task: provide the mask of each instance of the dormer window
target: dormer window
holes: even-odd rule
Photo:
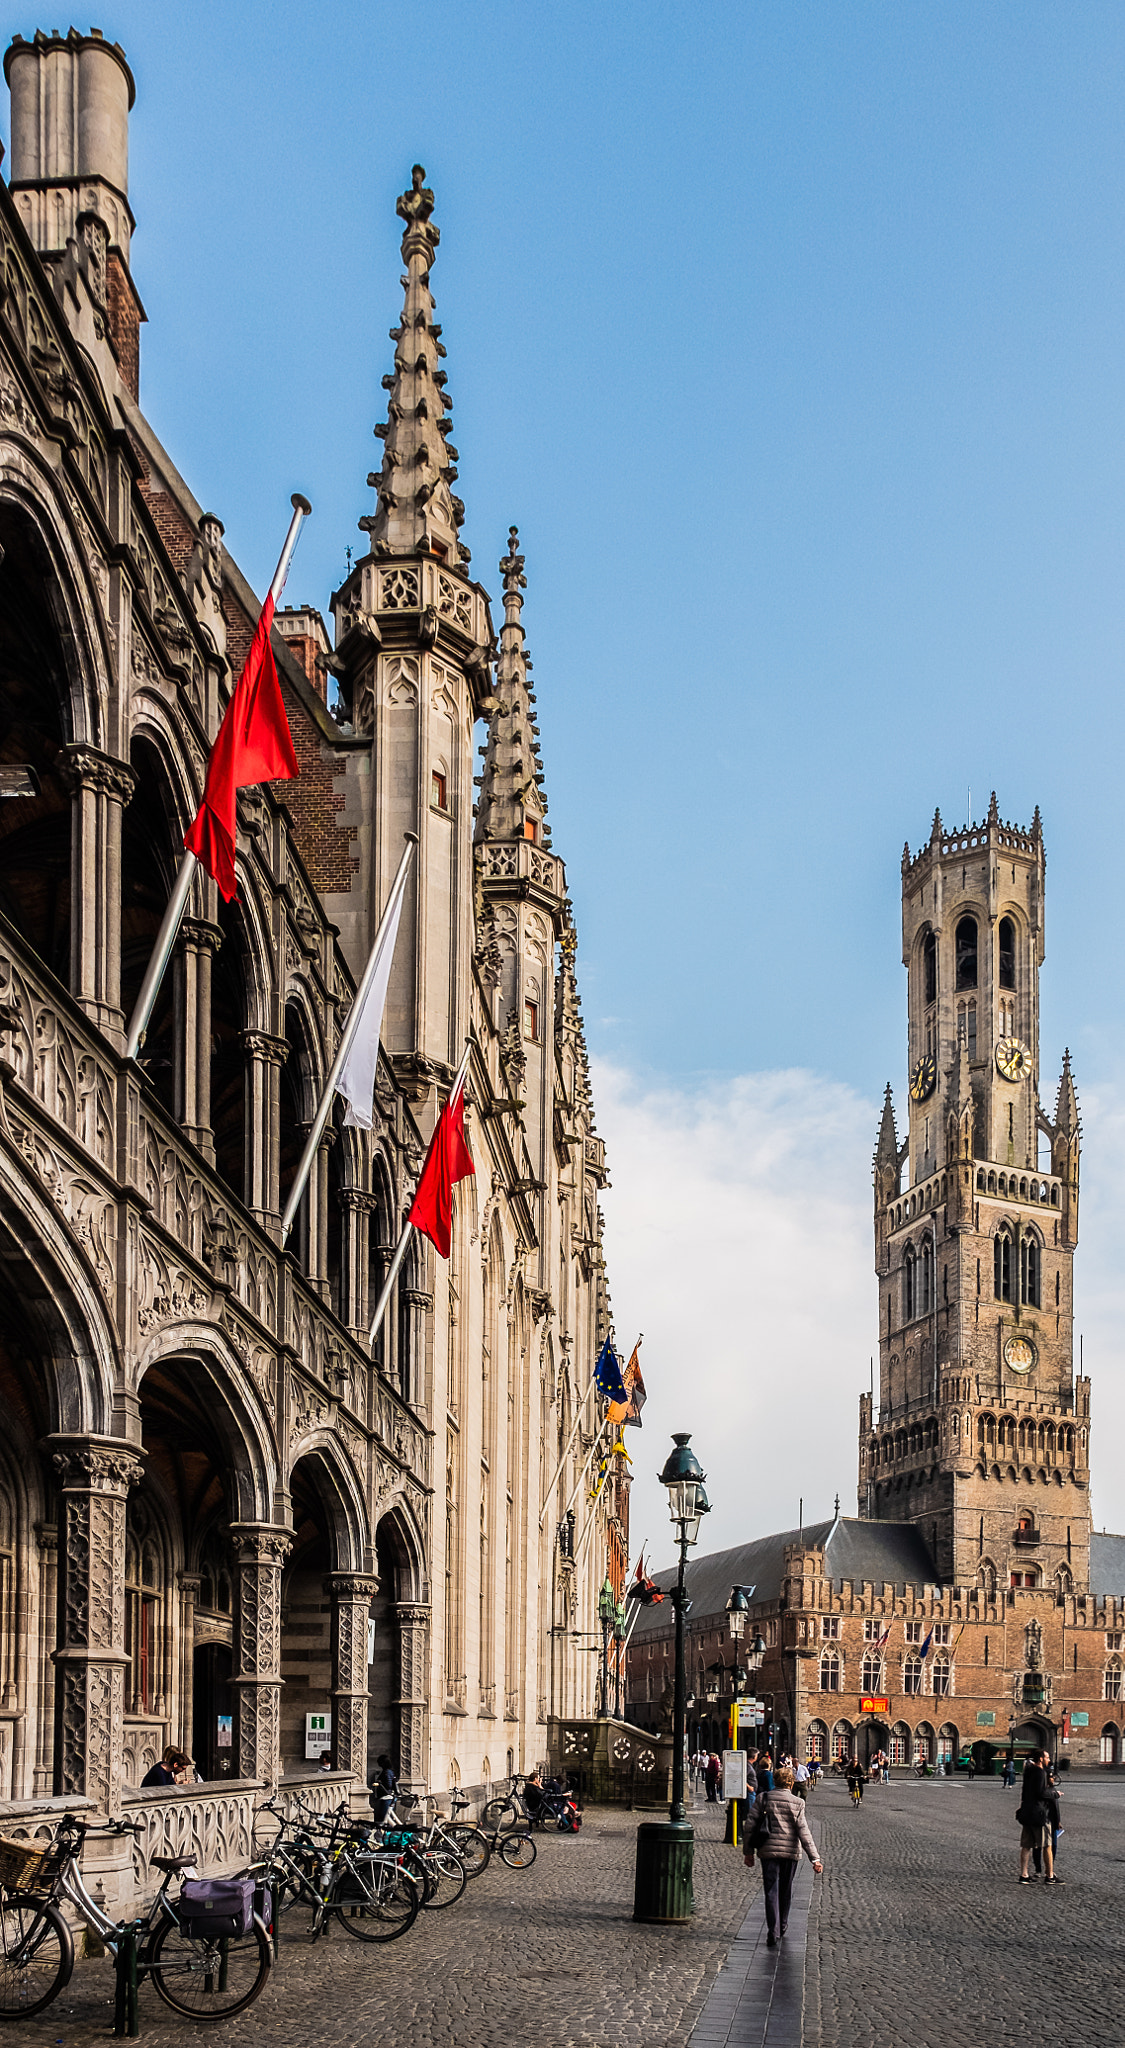
[[[431,806],[439,811],[446,812],[448,808],[447,801],[447,778],[445,772],[434,770],[431,777]]]
[[[539,836],[539,825],[538,820],[531,816],[525,816],[523,826],[523,839],[537,844]]]

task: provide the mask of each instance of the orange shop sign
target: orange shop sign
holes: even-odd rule
[[[859,1710],[861,1714],[886,1714],[889,1710],[889,1698],[880,1696],[861,1696],[859,1704]]]

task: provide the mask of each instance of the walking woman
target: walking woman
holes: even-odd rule
[[[771,1949],[786,1932],[797,1864],[802,1848],[813,1864],[814,1872],[820,1874],[824,1867],[808,1826],[803,1802],[793,1794],[794,1772],[786,1766],[777,1770],[774,1789],[761,1792],[747,1819],[744,1859],[748,1866],[753,1865],[755,1842],[762,1867],[768,1945]]]

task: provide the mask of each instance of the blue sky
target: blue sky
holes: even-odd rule
[[[728,1095],[780,1138],[775,1200],[793,1204],[793,1279],[809,1265],[800,1222],[808,1176],[841,1190],[860,1273],[792,1360],[785,1405],[752,1347],[754,1246],[746,1246],[748,1293],[712,1325],[699,1270],[684,1268],[700,1353],[717,1357],[714,1410],[735,1398],[782,1431],[794,1402],[829,1403],[825,1445],[808,1453],[816,1513],[834,1486],[854,1498],[854,1414],[871,1340],[868,1111],[905,1064],[898,857],[926,837],[936,803],[951,824],[998,792],[1002,814],[1026,822],[1040,803],[1049,852],[1042,1092],[1069,1041],[1086,1112],[1087,1360],[1105,1374],[1096,1507],[1125,1527],[1125,1492],[1107,1436],[1123,1427],[1115,1269],[1122,1056],[1120,748],[1125,518],[1125,9],[1109,5],[831,4],[454,6],[200,4],[176,11],[120,0],[98,25],[125,47],[139,85],[132,127],[133,266],[150,322],[142,337],[142,398],[150,417],[257,587],[267,583],[294,487],[314,501],[287,595],[323,607],[357,546],[400,296],[396,195],[424,162],[443,239],[434,273],[475,571],[493,588],[509,523],[520,525],[552,821],[576,902],[588,1033],[606,1072],[611,1280],[621,1328],[645,1327],[657,1386],[643,1439],[645,1471],[674,1425],[684,1362],[645,1308],[650,1282],[629,1162],[647,1156],[652,1114],[690,1132]],[[772,1481],[751,1509],[732,1463],[717,1542],[784,1513]],[[772,1093],[754,1078],[782,1073],[809,1079]]]

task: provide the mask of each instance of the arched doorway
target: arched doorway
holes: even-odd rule
[[[1018,1771],[1029,1756],[1046,1749],[1053,1763],[1056,1755],[1056,1731],[1049,1722],[1032,1717],[1014,1726],[1011,1736],[1011,1746]]]
[[[429,1605],[420,1545],[402,1512],[396,1509],[379,1521],[376,1532],[378,1591],[372,1603],[372,1659],[369,1676],[368,1772],[381,1753],[389,1754],[406,1789],[424,1790],[426,1763],[426,1718],[429,1687]]]
[[[890,1729],[884,1721],[871,1719],[861,1722],[857,1730],[857,1748],[859,1759],[865,1769],[869,1769],[873,1758],[880,1751],[889,1753],[890,1741]]]

